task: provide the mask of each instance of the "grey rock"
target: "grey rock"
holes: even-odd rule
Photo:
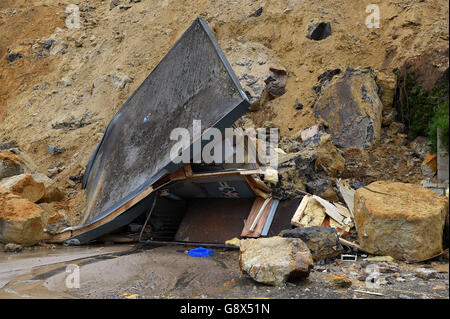
[[[120,5],[121,1],[119,0],[112,0],[110,4],[110,10],[111,10],[117,6]]]
[[[427,279],[436,278],[438,277],[438,273],[435,269],[431,268],[417,268],[415,271],[415,275],[420,278],[427,280]]]
[[[369,68],[364,68],[354,69],[348,68],[340,78],[328,85],[322,88],[321,94],[317,100],[314,109],[315,115],[318,120],[321,119],[327,123],[328,131],[332,136],[334,145],[341,147],[357,147],[368,149],[380,136],[381,130],[382,110],[383,106],[378,95],[378,87],[375,81],[376,77],[373,71]]]
[[[259,7],[256,11],[249,15],[249,17],[257,17],[261,16],[261,15],[263,11],[263,7]]]
[[[14,139],[13,141],[7,142],[0,145],[0,150],[8,150],[13,148],[17,148],[18,146],[16,141]]]
[[[331,187],[331,184],[329,180],[322,178],[319,179],[306,182],[306,189],[309,193],[318,195],[324,193],[327,189]]]
[[[331,23],[330,22],[324,23],[326,22],[320,22],[316,24],[308,27],[307,36],[309,39],[318,41],[326,38],[330,36],[332,33]]]
[[[48,152],[50,153],[57,154],[61,154],[65,152],[65,150],[63,149],[58,148],[54,146],[48,146]]]
[[[19,53],[15,53],[13,52],[7,55],[9,56],[7,57],[9,62],[13,62],[19,59],[22,59],[24,57],[23,54]]]
[[[269,69],[270,73],[269,77],[265,80],[266,86],[266,90],[269,97],[269,99],[274,99],[278,97],[283,95],[286,91],[285,89],[287,76],[287,72],[284,70],[272,68]]]
[[[4,246],[3,248],[4,252],[10,252],[17,253],[22,251],[23,250],[23,246],[18,244],[13,243],[9,243],[5,245]]]
[[[24,173],[24,167],[23,163],[17,162],[19,161],[2,160],[0,156],[0,179],[1,179],[17,175]]]
[[[43,45],[43,49],[47,50],[48,51],[50,50],[54,43],[55,45],[56,41],[54,40],[47,40]]]
[[[309,248],[313,257],[314,261],[336,258],[343,252],[343,248],[338,239],[336,230],[333,228],[321,226],[315,226],[313,227],[299,228],[284,230],[280,233],[280,236],[284,237],[301,239]]]
[[[415,155],[421,159],[423,160],[428,152],[429,154],[431,150],[429,143],[429,139],[425,137],[419,136],[412,142],[411,143],[411,147],[413,150]]]

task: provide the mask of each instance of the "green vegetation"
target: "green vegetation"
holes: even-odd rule
[[[395,104],[398,111],[400,120],[404,123],[408,131],[409,138],[413,139],[418,136],[427,136],[430,141],[430,146],[435,153],[437,149],[437,129],[440,128],[440,134],[441,142],[448,152],[449,148],[449,88],[448,83],[435,86],[430,92],[423,90],[421,84],[416,81],[412,74],[407,74],[400,72],[397,68],[394,71],[398,78],[398,85]]]

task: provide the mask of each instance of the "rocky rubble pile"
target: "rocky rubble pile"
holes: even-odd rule
[[[388,258],[410,262],[421,262],[441,255],[448,246],[448,222],[449,218],[448,197],[442,196],[417,184],[388,181],[376,181],[378,175],[372,175],[375,181],[366,178],[358,163],[363,158],[371,158],[370,153],[375,152],[384,144],[398,144],[403,154],[392,152],[390,163],[393,170],[398,169],[396,154],[406,158],[410,173],[419,171],[422,164],[432,169],[421,170],[424,176],[436,174],[436,162],[432,167],[426,139],[419,137],[411,143],[407,141],[403,123],[395,122],[395,110],[393,103],[396,87],[395,76],[374,71],[369,67],[355,69],[348,68],[342,73],[339,69],[327,71],[318,77],[318,85],[313,88],[317,95],[313,110],[318,124],[281,139],[276,154],[278,158],[278,177],[266,182],[277,181],[273,188],[273,196],[281,200],[303,198],[291,222],[294,227],[281,232],[279,237],[241,241],[240,265],[243,272],[262,283],[278,285],[287,282],[291,270],[282,268],[294,255],[274,255],[269,258],[266,249],[271,250],[272,241],[277,243],[277,251],[281,251],[280,245],[289,252],[290,242],[285,242],[280,238],[295,238],[309,249],[314,262],[335,259],[342,255],[345,247],[367,254],[384,256]],[[330,275],[327,284],[333,287],[346,287],[352,284],[346,275]],[[264,128],[278,127],[273,122],[265,121]],[[423,271],[418,276],[426,276]]]
[[[24,160],[10,151],[2,150],[0,156],[0,242],[7,244],[15,244],[28,246],[36,244],[43,238],[44,232],[48,230],[53,231],[66,227],[66,221],[62,218],[56,218],[62,214],[50,209],[45,208],[56,202],[63,200],[65,196],[59,188],[54,185],[51,179],[44,175],[39,173],[33,172],[26,166]]]

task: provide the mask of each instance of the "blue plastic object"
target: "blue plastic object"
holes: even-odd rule
[[[212,256],[214,255],[214,251],[207,249],[203,247],[197,247],[199,248],[195,248],[188,251],[188,255],[192,257],[207,257]]]

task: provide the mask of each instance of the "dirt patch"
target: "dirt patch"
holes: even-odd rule
[[[63,27],[64,20],[58,16],[64,11],[65,7],[55,2],[51,5],[40,3],[30,4],[23,1],[2,1],[0,9],[11,8],[11,10],[4,10],[0,11],[0,46],[0,121],[2,121],[5,115],[6,109],[9,104],[9,98],[13,97],[27,89],[34,82],[44,75],[54,71],[54,64],[58,64],[58,57],[47,59],[43,59],[35,56],[30,49],[35,39],[45,37],[50,35],[55,31],[56,27]],[[8,58],[8,48],[14,53],[19,53],[23,55],[23,58],[11,62]]]

